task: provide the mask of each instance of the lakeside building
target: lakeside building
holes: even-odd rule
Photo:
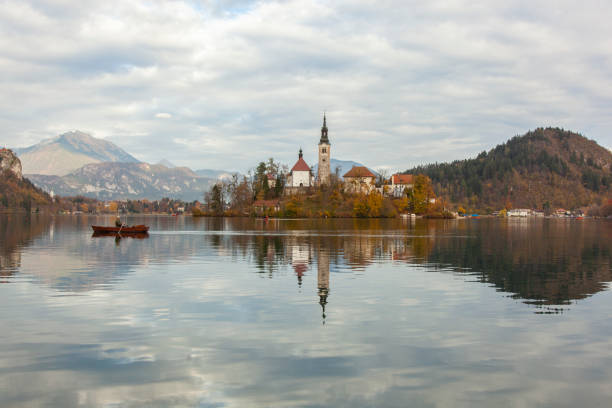
[[[269,200],[258,200],[253,203],[253,208],[258,215],[266,215],[270,211],[278,212],[281,208],[280,199],[271,199]]]
[[[402,197],[406,189],[413,189],[414,185],[413,175],[409,174],[402,174],[396,173],[391,176],[390,193],[393,197]]]
[[[352,193],[363,193],[368,194],[375,189],[375,181],[376,177],[366,166],[355,166],[343,176],[345,183],[345,191]]]
[[[507,212],[507,216],[510,217],[525,217],[529,216],[531,211],[528,209],[512,209],[508,211]]]

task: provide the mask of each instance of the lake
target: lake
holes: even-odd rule
[[[317,407],[579,407],[610,406],[612,394],[612,221],[600,220],[542,219],[419,220],[270,220],[173,217],[128,217],[129,224],[146,223],[152,227],[148,238],[92,237],[90,224],[112,224],[113,217],[0,215],[0,407]]]

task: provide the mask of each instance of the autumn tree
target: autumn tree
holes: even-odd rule
[[[108,207],[108,211],[111,213],[116,213],[118,210],[118,204],[115,202],[113,201],[109,203]]]
[[[246,176],[243,176],[241,180],[239,178],[237,174],[234,174],[231,180],[227,183],[226,187],[229,199],[229,205],[232,210],[244,213],[248,210],[253,200],[253,192]]]
[[[382,215],[383,203],[383,199],[382,195],[375,191],[368,194],[359,194],[355,199],[354,203],[353,212],[354,216],[363,218],[368,217],[379,217]]]
[[[424,214],[427,210],[431,199],[435,198],[435,196],[430,178],[422,174],[420,174],[414,177],[414,185],[412,189],[409,193],[410,210],[417,214]]]

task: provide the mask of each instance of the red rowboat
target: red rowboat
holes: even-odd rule
[[[125,226],[120,227],[112,226],[98,226],[92,225],[92,228],[95,233],[109,233],[132,234],[139,234],[148,233],[149,227],[145,225]]]

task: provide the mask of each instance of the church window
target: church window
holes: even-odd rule
[[[326,153],[326,148],[322,148],[322,153]]]

